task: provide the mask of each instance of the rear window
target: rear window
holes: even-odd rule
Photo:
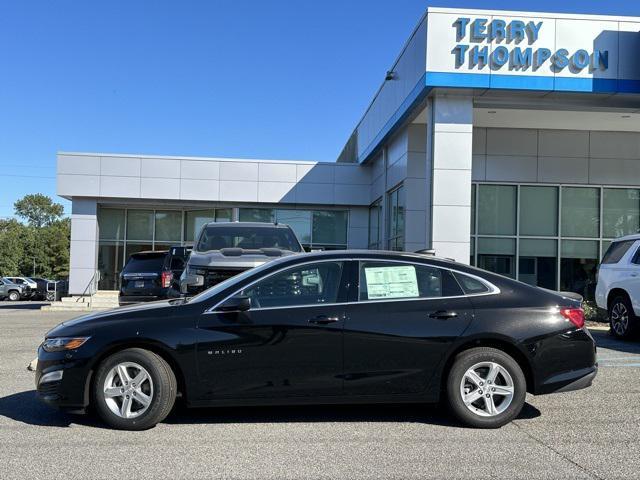
[[[201,234],[197,245],[196,250],[202,252],[227,248],[239,248],[250,250],[265,248],[276,248],[296,252],[300,252],[301,248],[299,243],[290,229],[285,228],[252,227],[232,226],[210,226],[204,228]]]
[[[159,272],[162,270],[166,254],[161,254],[132,255],[126,265],[123,271],[125,273],[138,273]]]
[[[602,260],[601,264],[615,264],[619,262],[629,249],[635,242],[635,240],[628,240],[626,241],[621,241],[612,243],[607,250]]]

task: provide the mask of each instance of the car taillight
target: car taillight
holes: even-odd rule
[[[582,328],[584,326],[585,322],[584,312],[582,308],[564,308],[560,310],[560,314],[567,319],[578,328]]]
[[[162,272],[161,279],[161,283],[163,288],[168,288],[171,284],[173,276],[173,272]]]

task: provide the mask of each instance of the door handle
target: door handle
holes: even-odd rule
[[[308,320],[308,323],[319,325],[325,325],[337,322],[340,320],[338,317],[331,317],[324,315],[319,315]]]
[[[442,319],[447,319],[454,318],[458,316],[457,312],[451,311],[440,310],[429,314],[429,318]]]

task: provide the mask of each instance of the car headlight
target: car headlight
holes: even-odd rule
[[[60,337],[56,338],[48,338],[43,342],[42,347],[46,352],[53,352],[69,350],[75,350],[82,346],[90,337]]]
[[[191,275],[204,275],[206,274],[206,270],[201,268],[194,267],[188,266],[187,269],[187,273]]]

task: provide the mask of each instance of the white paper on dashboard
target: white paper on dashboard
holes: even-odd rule
[[[408,265],[404,266],[365,267],[365,276],[367,287],[368,299],[393,298],[418,297],[419,293],[415,267]]]

